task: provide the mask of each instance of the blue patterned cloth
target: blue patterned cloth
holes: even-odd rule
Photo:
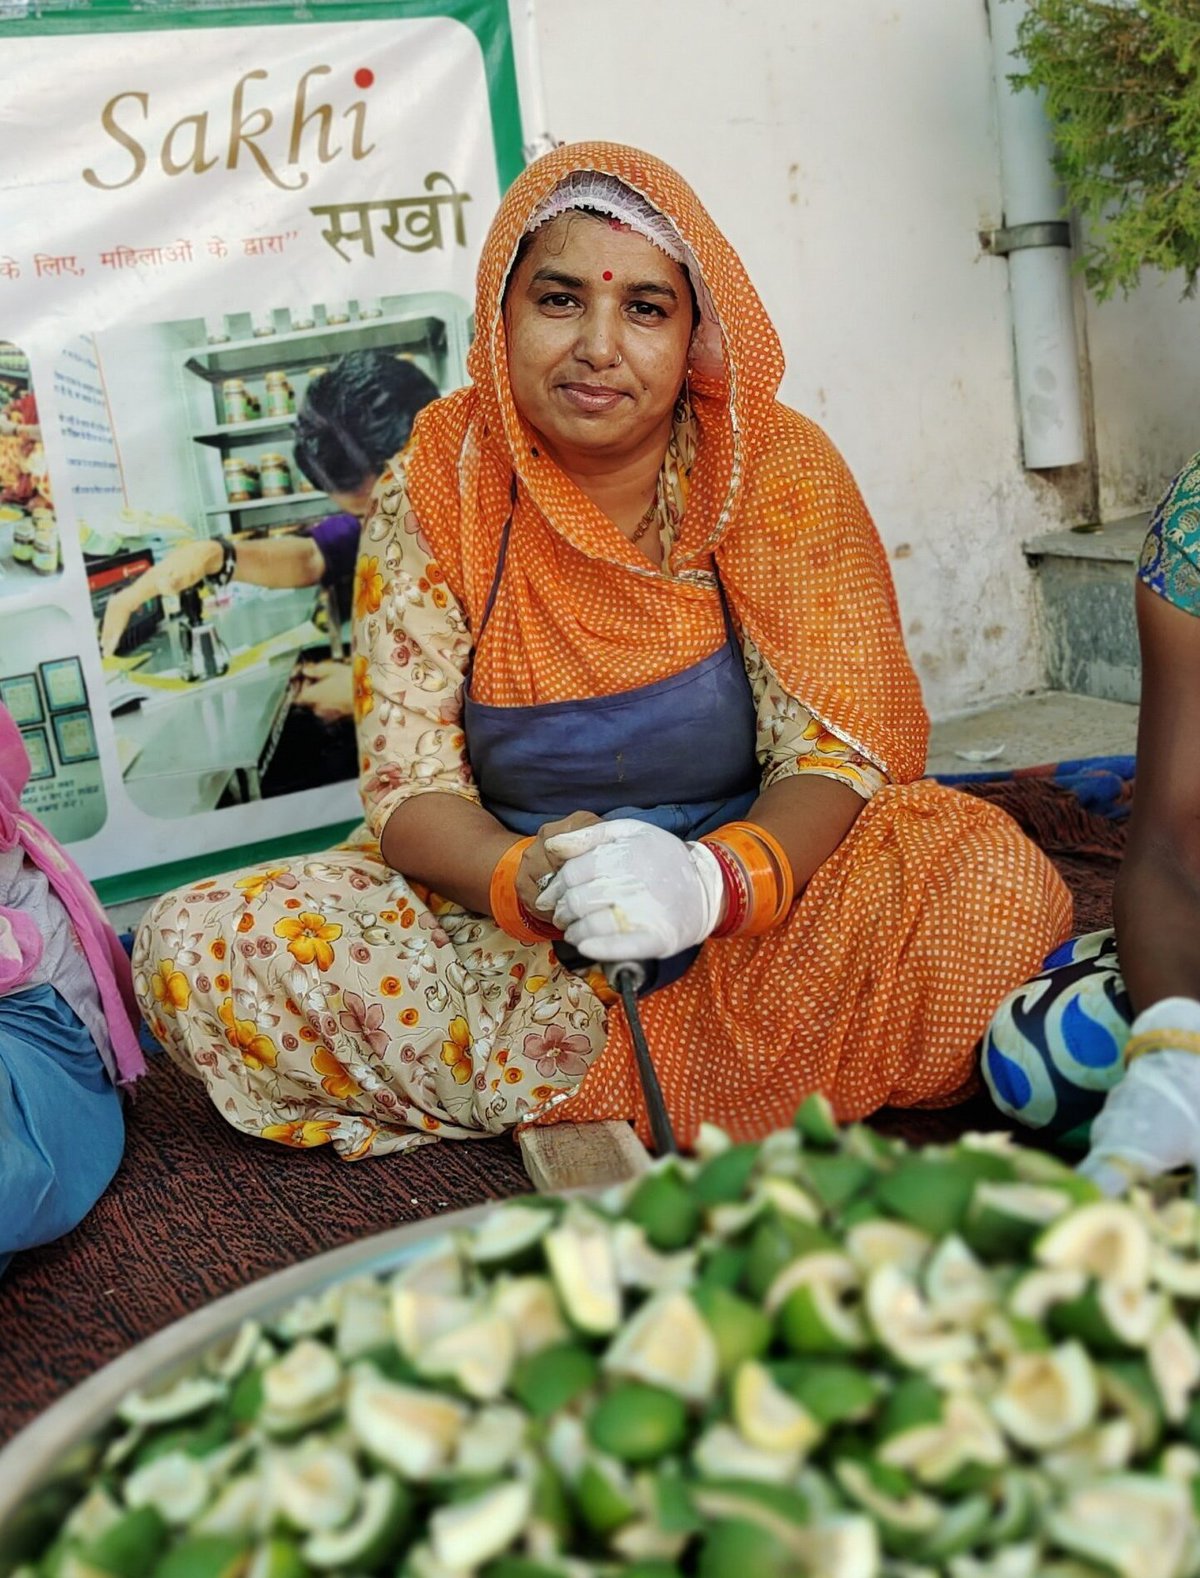
[[[1149,589],[1186,612],[1200,616],[1200,455],[1196,455],[1174,479],[1153,513],[1138,568],[1138,579]]]
[[[1124,1075],[1124,1051],[1134,1013],[1119,969],[1114,932],[1106,930],[1069,940],[1048,957],[1041,973],[1009,995],[998,1010],[983,1040],[981,1070],[994,1103],[1013,1120],[1059,1139],[1094,1119],[1107,1093]]]

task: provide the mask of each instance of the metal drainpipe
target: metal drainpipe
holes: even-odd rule
[[[1087,459],[1087,448],[1075,329],[1069,225],[1061,218],[1066,201],[1053,169],[1051,132],[1041,93],[1013,90],[1007,78],[1021,66],[1016,58],[1019,26],[1028,9],[1027,0],[988,0],[998,111],[1004,226],[984,239],[989,251],[1008,257],[1020,418],[1025,468],[1033,470],[1076,465]]]

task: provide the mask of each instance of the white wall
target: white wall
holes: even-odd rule
[[[547,129],[560,140],[606,137],[645,146],[685,173],[741,253],[778,326],[789,364],[782,396],[826,426],[854,469],[892,557],[909,643],[935,716],[1038,683],[1041,671],[1030,577],[1019,547],[1024,538],[1062,525],[1064,507],[1052,486],[1021,469],[1013,380],[1005,262],[979,254],[978,233],[1001,219],[989,41],[983,0],[647,0],[534,0]]]
[[[1200,384],[1200,299],[1183,300],[1183,275],[1146,274],[1136,291],[1101,304],[1088,299],[1088,341],[1095,391],[1094,398],[1101,518],[1111,520],[1151,507],[1180,466],[1200,448],[1200,411],[1196,408]]]

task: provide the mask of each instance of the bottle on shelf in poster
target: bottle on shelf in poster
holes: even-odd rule
[[[232,503],[245,502],[259,497],[261,492],[261,480],[259,470],[250,462],[238,457],[229,456],[223,462],[223,468],[227,500]]]
[[[32,566],[35,571],[44,575],[55,574],[59,568],[59,540],[56,516],[50,508],[36,508],[33,512],[33,545]]]
[[[232,377],[224,380],[222,384],[222,405],[225,424],[232,424],[249,420],[251,412],[250,395],[242,378]]]
[[[361,319],[376,319],[383,317],[383,308],[381,302],[377,299],[372,299],[359,304],[359,310],[358,314]]]
[[[267,371],[265,378],[265,415],[270,416],[286,416],[294,413],[296,408],[294,390],[286,372],[281,370]]]
[[[34,556],[34,523],[31,515],[22,510],[14,523],[13,532],[12,559],[18,563],[31,564]]]
[[[272,452],[261,455],[259,465],[262,497],[283,497],[292,493],[292,475],[287,457],[283,453]]]
[[[275,309],[257,310],[251,315],[252,327],[252,333],[255,338],[265,338],[276,334]]]
[[[348,323],[350,319],[349,304],[344,301],[333,301],[326,304],[325,309],[325,321],[327,325],[338,325]]]
[[[227,319],[223,317],[205,318],[205,328],[207,343],[212,344],[219,344],[228,342],[231,337],[229,331]]]

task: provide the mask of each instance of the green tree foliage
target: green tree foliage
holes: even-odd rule
[[[1056,130],[1058,170],[1070,202],[1088,221],[1084,265],[1087,281],[1101,299],[1134,286],[1143,268],[1184,272],[1187,294],[1194,294],[1200,272],[1200,0],[1032,0],[1020,34],[1029,69],[1011,80],[1019,87],[1045,90],[1048,111]]]

